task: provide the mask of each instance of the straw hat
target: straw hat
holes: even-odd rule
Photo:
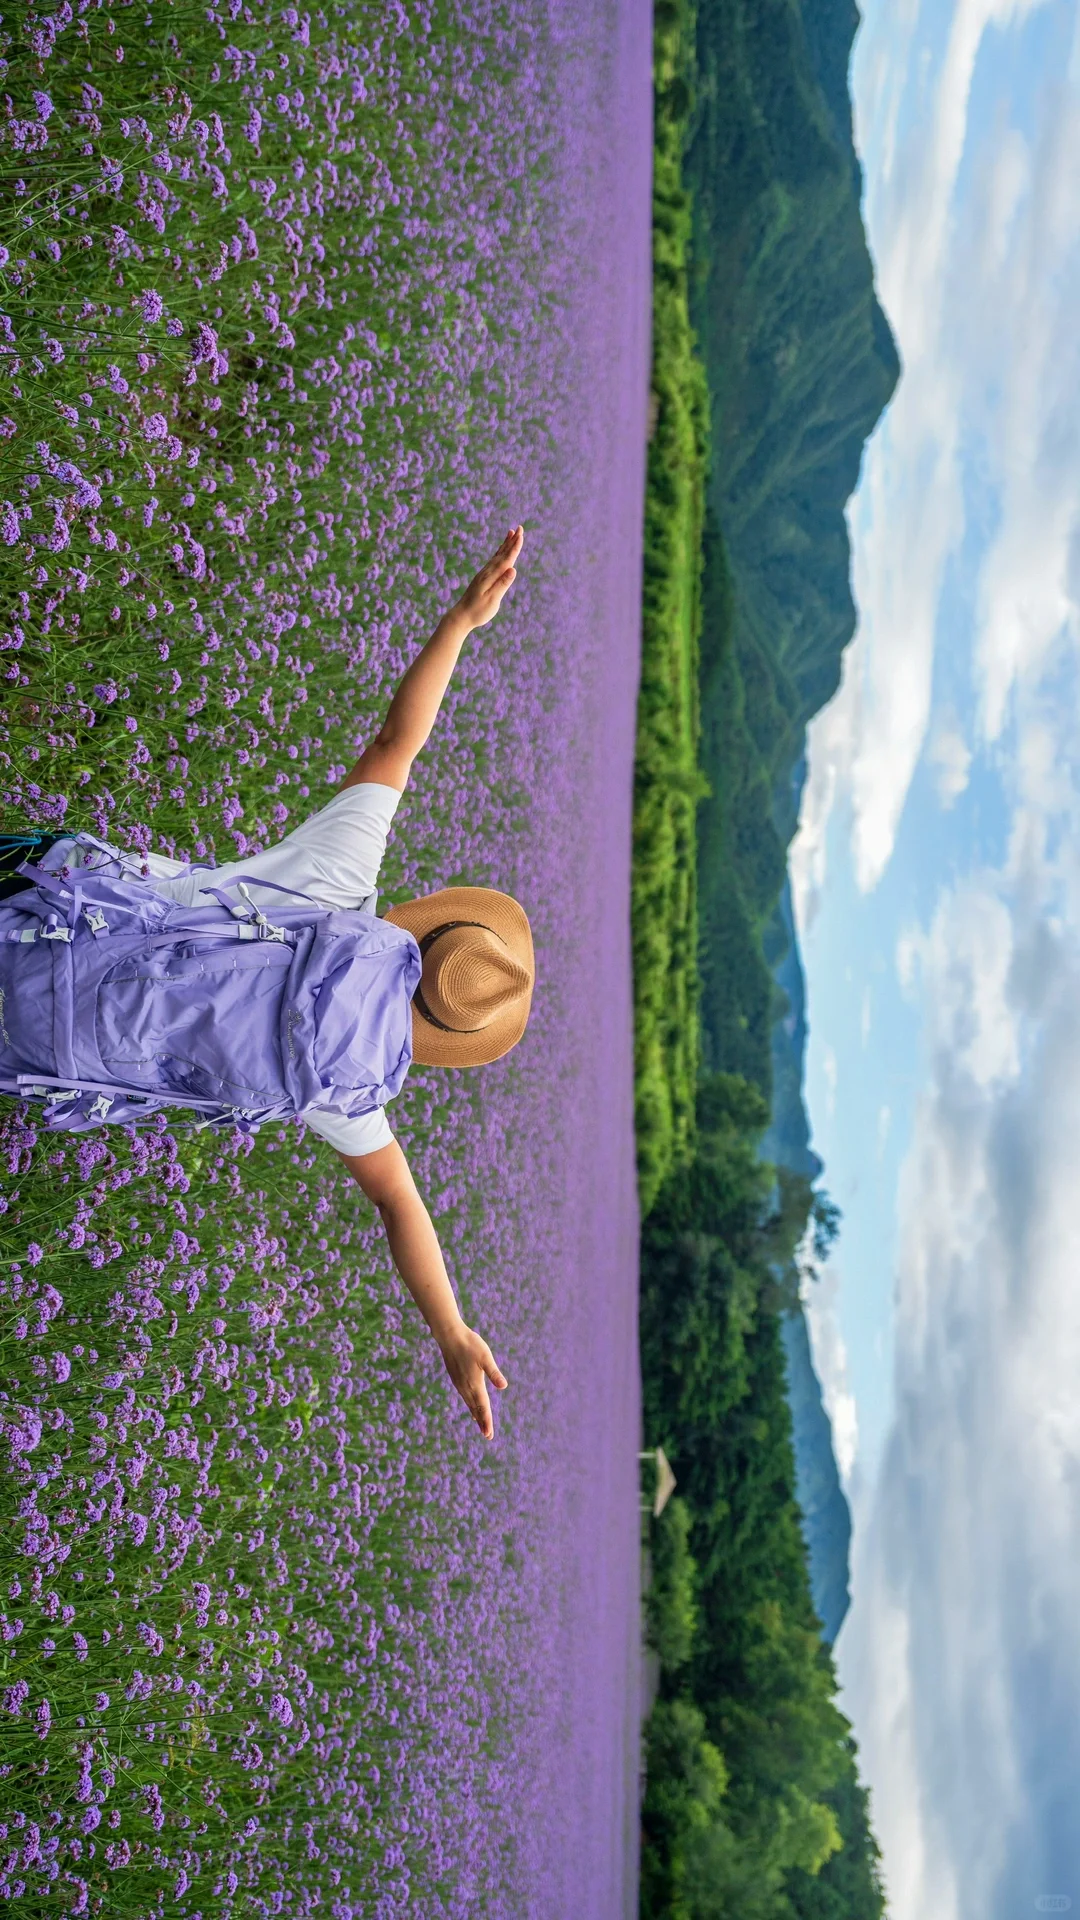
[[[491,1063],[509,1051],[523,1035],[529,1017],[534,981],[534,953],[530,926],[524,910],[511,896],[487,887],[451,887],[389,908],[383,918],[409,931],[418,942],[423,964],[422,979],[412,999],[412,1044],[415,1063],[461,1067]]]

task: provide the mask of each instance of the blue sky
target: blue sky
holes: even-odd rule
[[[865,216],[880,289],[904,362],[900,388],[871,443],[849,513],[859,625],[837,697],[810,728],[808,783],[790,867],[808,988],[807,1091],[813,1141],[845,1219],[831,1265],[808,1292],[811,1334],[853,1512],[852,1607],[836,1645],[843,1704],[856,1729],[895,1920],[1005,1920],[1057,1895],[1080,1907],[1080,1635],[1080,1127],[1080,7],[1067,0],[867,0],[852,69],[857,141],[866,174]]]

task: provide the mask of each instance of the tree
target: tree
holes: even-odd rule
[[[689,1550],[690,1512],[685,1500],[675,1495],[668,1503],[653,1529],[651,1546],[653,1578],[645,1599],[647,1638],[659,1655],[662,1667],[673,1672],[690,1657],[697,1620],[696,1591],[696,1564]]]

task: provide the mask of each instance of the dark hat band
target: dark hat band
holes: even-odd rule
[[[480,922],[456,921],[443,924],[429,931],[418,944],[422,961],[433,942],[440,936],[453,928],[473,926],[492,933],[506,945],[505,940],[493,929]],[[413,1001],[426,1021],[440,1030],[453,1034],[485,1031],[483,1027],[468,1029],[452,1027],[438,1019],[429,1009],[423,996],[421,986],[418,985],[413,996]]]

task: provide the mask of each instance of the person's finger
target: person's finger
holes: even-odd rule
[[[484,1371],[491,1380],[502,1389],[505,1389],[508,1383],[488,1349],[481,1362]]]

